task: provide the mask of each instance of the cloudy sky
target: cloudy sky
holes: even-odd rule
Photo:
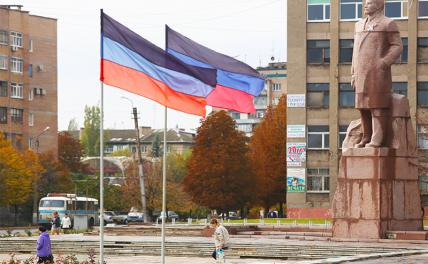
[[[32,14],[58,18],[58,94],[59,115],[58,120],[60,129],[66,129],[69,121],[74,117],[82,127],[85,105],[96,105],[100,103],[99,62],[100,37],[99,16],[100,8],[104,8],[104,12],[160,47],[164,49],[164,25],[168,24],[173,29],[214,50],[237,58],[254,67],[267,65],[272,56],[278,61],[286,61],[286,0],[165,0],[147,1],[113,0],[109,1],[87,0],[60,1],[56,0],[20,0],[19,4]],[[131,117],[131,102],[120,97],[128,97],[138,109],[140,114],[139,124],[156,128],[163,127],[164,110],[162,106],[149,100],[105,85],[105,128],[133,128]],[[168,127],[195,128],[199,125],[200,117],[168,110]]]

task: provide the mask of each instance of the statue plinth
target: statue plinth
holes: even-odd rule
[[[422,230],[422,215],[418,183],[417,159],[414,157],[402,155],[392,148],[345,148],[341,159],[336,190],[333,201],[333,236],[338,238],[375,239],[384,238],[387,231],[417,231]]]

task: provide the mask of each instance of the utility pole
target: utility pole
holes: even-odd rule
[[[137,108],[133,106],[133,115],[136,133],[136,137],[137,149],[136,151],[138,156],[138,166],[140,181],[141,196],[143,216],[144,218],[144,223],[148,223],[147,206],[146,201],[146,197],[144,179],[143,165],[143,161],[141,153],[141,147],[139,134],[138,119],[137,112]]]

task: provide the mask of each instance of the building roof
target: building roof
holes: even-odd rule
[[[174,142],[189,143],[193,143],[195,134],[190,132],[186,132],[182,130],[169,129],[167,132],[167,142]],[[143,142],[153,142],[155,139],[156,135],[159,135],[159,138],[160,142],[163,142],[163,129],[154,129],[151,134],[142,137],[141,140]]]

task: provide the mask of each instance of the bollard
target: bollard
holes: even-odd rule
[[[279,219],[277,219],[277,225],[279,228],[280,224],[281,224]]]
[[[204,225],[207,225],[208,220],[206,219],[204,219],[203,223],[204,221]]]
[[[247,223],[247,218],[244,218],[244,220],[243,224],[246,225]]]
[[[176,219],[174,218],[172,218],[172,224],[175,225],[176,221]]]
[[[192,223],[192,218],[188,218],[188,223],[186,224],[191,225]]]

